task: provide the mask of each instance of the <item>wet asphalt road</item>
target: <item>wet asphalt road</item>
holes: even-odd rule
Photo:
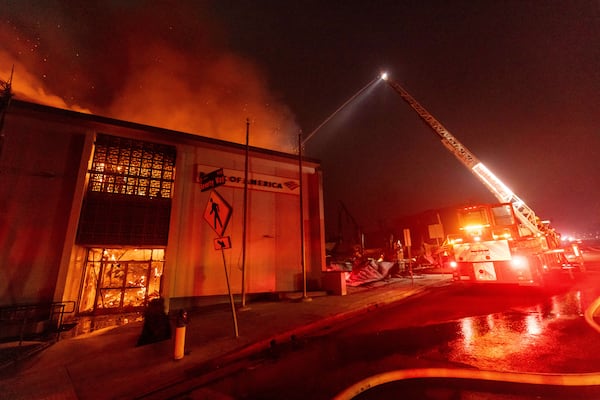
[[[549,289],[514,287],[453,285],[434,289],[422,295],[373,312],[308,338],[301,338],[296,342],[273,348],[249,362],[241,372],[181,396],[187,399],[214,398],[260,399],[329,399],[351,384],[374,374],[398,369],[442,367],[541,373],[577,373],[600,372],[600,343],[597,332],[588,326],[583,315],[590,303],[600,296],[600,269],[595,268],[578,280],[560,279]],[[420,398],[460,399],[493,398],[489,393],[478,398],[476,392],[449,390],[444,382],[440,392],[426,398],[420,391]],[[537,391],[530,396],[499,397],[503,399],[554,398],[563,397],[540,397]],[[499,396],[507,396],[505,386],[495,386]],[[580,391],[581,399],[600,394]],[[414,390],[422,390],[429,384],[419,383]]]
[[[488,286],[482,287],[450,287],[431,293],[413,305],[405,304],[376,316],[366,319],[353,328],[340,333],[337,339],[354,340],[363,340],[373,332],[378,339],[390,343],[388,350],[410,353],[416,357],[444,361],[487,370],[556,373],[576,373],[600,371],[600,343],[597,332],[590,328],[584,318],[585,309],[600,295],[600,272],[590,271],[584,280],[576,282],[562,282],[553,289],[543,290],[524,288]]]

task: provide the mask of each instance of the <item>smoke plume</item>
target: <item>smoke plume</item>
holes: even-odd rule
[[[251,122],[250,145],[289,152],[294,149],[295,137],[298,131],[293,114],[269,89],[268,81],[256,63],[229,50],[223,33],[210,13],[210,2],[178,1],[100,1],[55,0],[51,1],[9,1],[0,8],[0,79],[8,80],[14,65],[13,90],[15,97],[48,105],[192,133],[245,144],[246,120]]]

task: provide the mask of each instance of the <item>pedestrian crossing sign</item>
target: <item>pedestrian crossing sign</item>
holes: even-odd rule
[[[215,231],[219,237],[222,237],[224,233],[232,213],[232,208],[214,189],[210,194],[208,202],[203,215],[204,219],[211,227]]]

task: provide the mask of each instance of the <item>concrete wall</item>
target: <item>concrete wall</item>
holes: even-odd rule
[[[70,214],[85,137],[85,132],[61,121],[38,121],[29,115],[8,113],[3,130],[5,139],[0,158],[0,305],[52,302],[70,217]]]
[[[231,248],[222,252],[214,248],[215,233],[203,217],[211,191],[202,192],[195,179],[198,165],[213,169],[224,168],[244,173],[245,151],[244,146],[146,126],[21,102],[13,102],[7,114],[3,133],[6,138],[0,157],[0,306],[55,301],[77,301],[84,271],[85,247],[74,245],[82,199],[86,190],[87,169],[92,156],[94,136],[99,133],[173,145],[177,148],[176,174],[162,291],[167,299],[183,299],[226,294],[225,263],[233,293],[240,293],[242,281],[242,253],[244,190],[238,187],[220,186],[216,190],[234,210],[224,235],[231,237]],[[300,198],[297,191],[276,192],[254,189],[248,190],[246,266],[246,291],[252,293],[301,290]],[[307,274],[312,286],[318,285],[325,260],[323,224],[322,181],[317,162],[306,160],[303,164],[304,198],[304,218]],[[251,173],[298,181],[298,159],[293,155],[251,148],[249,167]]]
[[[218,236],[202,215],[208,205],[211,191],[202,192],[199,184],[194,182],[194,170],[199,164],[206,170],[225,168],[244,173],[245,153],[229,153],[224,150],[193,147],[178,152],[176,191],[167,258],[167,267],[171,276],[169,284],[169,297],[182,297],[212,295],[227,293],[224,264],[228,270],[232,291],[241,293],[243,249],[243,230],[244,188],[222,186],[215,189],[232,208],[232,214],[224,234],[231,238],[231,248],[222,251],[214,249],[214,241]],[[286,194],[250,189],[248,195],[246,243],[246,289],[248,293],[267,292],[297,289],[294,277],[300,270],[300,216],[298,191]],[[294,179],[298,178],[298,166],[256,157],[251,153],[249,167],[251,174],[261,174]]]

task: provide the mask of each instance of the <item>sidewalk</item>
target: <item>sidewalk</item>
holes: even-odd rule
[[[451,274],[427,274],[409,278],[396,278],[384,283],[378,282],[366,287],[349,288],[346,296],[315,296],[310,301],[288,300],[247,303],[247,310],[236,310],[240,337],[236,338],[230,304],[212,309],[190,310],[190,322],[186,334],[186,356],[180,360],[173,360],[174,339],[137,347],[136,343],[141,332],[143,322],[132,322],[118,327],[105,329],[70,339],[64,339],[16,365],[0,370],[0,399],[109,399],[160,398],[156,391],[199,375],[220,369],[239,359],[269,348],[272,344],[281,344],[373,309],[422,292],[429,287],[443,285],[451,281]]]

